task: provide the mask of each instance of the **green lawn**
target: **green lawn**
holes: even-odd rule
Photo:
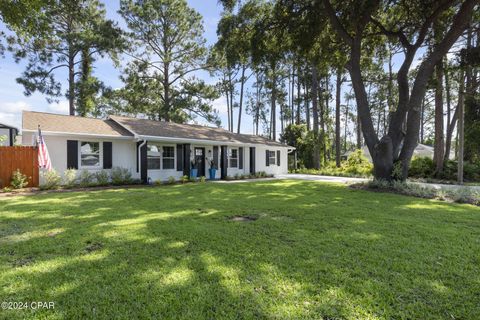
[[[228,184],[193,184],[124,190],[63,193],[0,199],[0,301],[55,301],[55,310],[0,310],[0,318],[83,319],[149,319],[255,319],[472,319],[480,317],[480,209],[476,207],[350,189],[344,186],[303,181],[267,181],[263,182]],[[241,222],[228,220],[233,214],[259,217],[257,221]]]

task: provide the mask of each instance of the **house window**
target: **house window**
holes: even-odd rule
[[[98,142],[81,142],[80,147],[80,152],[81,166],[84,167],[100,167],[100,143]]]
[[[276,163],[276,152],[274,151],[269,151],[269,164],[271,165],[275,165]]]
[[[239,167],[238,166],[238,149],[232,149],[231,148],[230,153],[231,151],[230,156],[229,162],[230,160],[229,166],[233,168]]]
[[[159,146],[151,144],[147,144],[147,166],[148,170],[159,170],[160,168],[161,155],[160,148]]]
[[[162,163],[163,169],[175,169],[175,151],[173,146],[163,146],[162,159]]]

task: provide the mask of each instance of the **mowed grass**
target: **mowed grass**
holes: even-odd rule
[[[0,301],[54,301],[54,310],[0,310],[0,319],[327,319],[479,319],[480,312],[480,208],[402,196],[356,190],[340,185],[303,181],[276,181],[228,184],[195,184],[86,192],[58,193],[0,200]],[[257,216],[257,221],[242,222],[228,220],[233,215]]]

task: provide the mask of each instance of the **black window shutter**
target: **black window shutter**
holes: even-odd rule
[[[78,141],[76,140],[67,140],[67,168],[70,169],[78,169]]]
[[[239,155],[239,160],[238,160],[239,162],[238,167],[239,169],[243,169],[243,147],[241,147],[238,149],[239,154],[238,157]]]
[[[177,171],[183,171],[183,145],[181,144],[177,144],[176,148],[176,154],[177,158],[176,161],[177,167]]]
[[[277,150],[277,166],[280,166],[281,162],[280,164],[280,154],[281,154],[280,150]]]
[[[218,146],[213,146],[213,160],[216,168],[220,167],[218,165],[218,155],[219,153]]]
[[[112,167],[112,142],[103,142],[103,169],[111,169]]]
[[[190,144],[184,144],[183,147],[183,174],[189,176],[190,176],[191,163],[190,162],[191,153]]]
[[[266,150],[266,166],[269,166],[269,150]]]

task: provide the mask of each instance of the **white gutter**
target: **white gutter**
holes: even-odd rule
[[[262,143],[246,143],[230,141],[211,140],[203,139],[182,138],[168,137],[158,136],[138,135],[138,138],[151,141],[156,141],[181,142],[200,143],[208,145],[228,145],[251,146],[268,146],[286,148],[292,148],[286,145],[273,145]]]
[[[82,133],[78,133],[50,131],[46,131],[42,130],[42,135],[47,136],[66,136],[83,137],[81,136],[88,137],[95,137],[102,138],[117,139],[128,140],[132,140],[135,138],[132,136],[124,136],[110,135],[100,134]],[[35,133],[39,130],[22,129],[22,132],[31,133]]]

